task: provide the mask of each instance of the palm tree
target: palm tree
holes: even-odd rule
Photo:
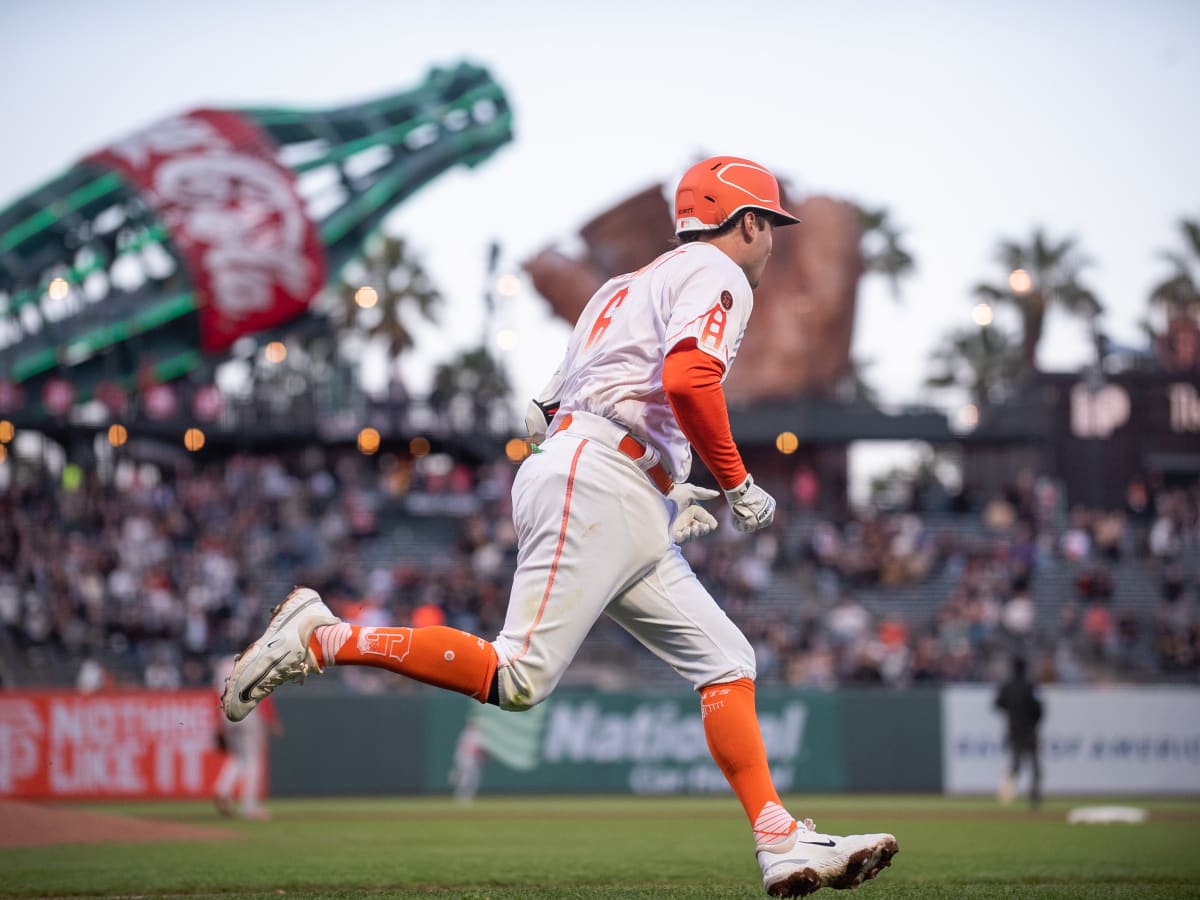
[[[1172,264],[1173,271],[1169,277],[1152,289],[1150,297],[1150,308],[1161,305],[1165,314],[1165,324],[1159,331],[1147,322],[1143,323],[1159,363],[1169,371],[1188,371],[1200,368],[1200,280],[1196,274],[1200,269],[1200,222],[1184,218],[1179,223],[1185,249],[1181,252],[1167,250],[1161,255]]]
[[[366,241],[361,255],[345,264],[338,276],[314,301],[310,315],[301,317],[273,334],[288,343],[287,357],[280,363],[243,364],[251,393],[274,396],[280,404],[289,396],[313,395],[320,406],[346,412],[361,412],[367,400],[363,387],[363,353],[369,343],[384,342],[389,360],[413,346],[414,340],[410,327],[414,313],[434,323],[442,297],[405,240],[379,231]]]
[[[998,262],[1006,268],[1006,281],[1002,287],[980,282],[974,289],[974,295],[993,303],[1005,303],[1017,308],[1022,320],[1021,357],[1027,370],[1035,370],[1037,349],[1043,331],[1045,314],[1052,303],[1072,313],[1087,316],[1093,323],[1103,307],[1093,292],[1081,284],[1078,276],[1090,261],[1077,249],[1075,238],[1069,237],[1057,242],[1047,237],[1041,228],[1036,228],[1028,245],[1006,240],[999,241],[996,257]]]
[[[888,279],[893,297],[900,298],[900,278],[911,273],[915,266],[914,258],[901,244],[902,235],[899,229],[890,219],[890,213],[886,207],[871,209],[859,208],[864,273],[881,274]]]
[[[886,207],[871,209],[859,206],[860,240],[863,274],[882,274],[888,281],[893,298],[899,300],[901,296],[901,279],[911,273],[915,267],[914,257],[901,245],[902,235],[900,229],[891,221],[890,212]],[[844,399],[875,405],[879,404],[879,393],[867,379],[865,369],[871,365],[871,360],[852,360],[850,381],[838,386],[839,393],[844,393]]]
[[[1200,220],[1185,219],[1180,220],[1179,225],[1184,241],[1184,252],[1165,251],[1161,254],[1172,266],[1174,270],[1171,275],[1152,289],[1150,297],[1151,304],[1162,304],[1165,309],[1168,321],[1178,316],[1195,315],[1200,309],[1200,264]]]
[[[874,358],[852,358],[850,372],[835,386],[835,395],[840,402],[851,403],[859,403],[878,407],[881,403],[881,398],[878,391],[867,378],[867,370],[877,362]]]
[[[412,346],[413,337],[402,313],[409,308],[432,322],[437,320],[436,312],[442,301],[441,295],[403,238],[392,236],[379,232],[368,241],[361,256],[346,265],[336,286],[319,299],[320,308],[338,331],[354,333],[360,339],[386,338],[389,355],[393,357]],[[359,293],[362,288],[373,288],[374,298],[367,292]]]
[[[1023,367],[1020,349],[1011,337],[993,325],[979,328],[966,327],[945,335],[942,344],[934,349],[930,357],[935,371],[925,379],[925,386],[933,388],[961,387],[966,389],[972,401],[980,411],[1004,399],[1012,393]]]

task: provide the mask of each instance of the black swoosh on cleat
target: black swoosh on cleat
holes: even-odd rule
[[[295,609],[289,612],[287,616],[280,621],[276,627],[279,630],[298,615],[302,611],[314,603],[319,601],[319,598],[311,598]],[[276,625],[273,618],[270,625]]]
[[[286,659],[288,654],[285,653],[278,657],[264,670],[260,676],[244,688],[239,694],[241,701],[249,704],[251,700],[250,692],[261,683],[274,668],[281,662]]]
[[[797,840],[798,843],[816,846],[832,847],[837,846],[833,840],[821,841],[803,841]]]

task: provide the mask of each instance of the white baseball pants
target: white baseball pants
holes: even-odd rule
[[[674,508],[632,460],[615,448],[624,432],[607,420],[576,411],[569,430],[556,432],[521,466],[512,487],[513,515],[518,537],[518,561],[503,629],[494,643],[499,659],[497,674],[501,707],[513,710],[527,709],[545,699],[554,689],[599,615],[606,613],[698,690],[708,685],[756,676],[752,646],[697,578],[668,533]]]

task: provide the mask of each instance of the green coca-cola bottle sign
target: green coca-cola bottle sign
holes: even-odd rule
[[[0,210],[0,412],[48,412],[44,399],[48,382],[70,381],[76,400],[133,388],[137,382],[169,380],[218,359],[239,336],[279,328],[308,314],[314,297],[357,253],[388,212],[417,189],[457,164],[477,165],[513,138],[511,110],[504,92],[484,68],[466,63],[432,70],[414,89],[365,102],[321,111],[287,108],[199,109],[164,119],[99,151]]]

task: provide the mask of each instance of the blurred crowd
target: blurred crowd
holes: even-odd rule
[[[307,565],[334,565],[353,552],[355,538],[373,531],[372,489],[361,489],[348,472],[357,471],[352,458],[328,461],[319,453],[300,458],[290,471],[281,458],[241,456],[178,476],[151,466],[123,466],[105,478],[91,470],[75,485],[47,475],[16,484],[0,496],[0,629],[27,669],[48,680],[60,677],[60,664],[79,661],[81,686],[92,688],[113,681],[137,681],[154,688],[207,685],[213,658],[240,650],[262,630],[265,609],[278,599],[262,596],[263,575]],[[10,681],[20,674],[0,671]]]
[[[506,462],[474,467],[435,455],[420,461],[311,449],[289,456],[238,456],[181,473],[128,464],[70,482],[45,475],[24,478],[0,495],[0,674],[4,684],[75,683],[84,690],[122,683],[164,688],[209,685],[212,660],[245,647],[262,629],[269,609],[297,582],[317,588],[336,612],[356,624],[447,624],[491,637],[502,624],[516,550],[508,494],[514,467]],[[775,484],[781,504],[776,527],[747,537],[724,525],[718,534],[683,548],[698,575],[754,643],[762,682],[815,688],[849,684],[907,685],[996,680],[1014,652],[1027,657],[1041,682],[1195,680],[1200,673],[1200,487],[1132,483],[1123,509],[1066,509],[1050,481],[1027,473],[1006,491],[972,508],[822,512]],[[401,681],[363,670],[342,673],[350,686],[376,690]],[[627,668],[630,655],[658,663],[619,638],[611,647],[616,665]]]
[[[771,577],[790,576],[787,594],[800,602],[762,603],[767,593],[760,587],[743,602],[744,591],[733,585],[726,595],[738,599],[734,610],[756,642],[761,673],[792,685],[821,686],[850,683],[913,684],[999,680],[1014,654],[1028,659],[1041,682],[1196,680],[1200,667],[1200,487],[1131,485],[1124,509],[1065,508],[1054,483],[1026,471],[1011,488],[983,503],[979,510],[948,515],[866,508],[835,521],[793,510],[784,523],[785,545],[759,542],[756,554],[767,558],[757,569]]]

